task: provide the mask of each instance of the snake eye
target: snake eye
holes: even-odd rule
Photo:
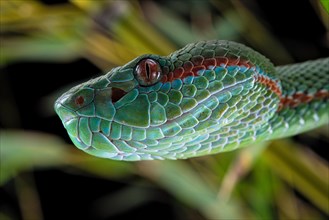
[[[141,60],[137,65],[135,69],[135,73],[140,84],[144,86],[151,85],[159,81],[161,74],[161,70],[160,66],[155,60],[148,58]]]

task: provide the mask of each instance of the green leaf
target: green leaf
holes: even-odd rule
[[[12,131],[2,130],[0,134],[0,153],[1,157],[0,164],[1,162],[0,184],[2,184],[10,178],[14,176],[19,172],[27,170],[35,166],[45,167],[48,166],[52,166],[62,164],[68,160],[68,154],[69,148],[58,138],[54,136],[36,132]]]
[[[320,0],[321,3],[323,7],[329,15],[329,0]]]
[[[4,184],[8,180],[21,172],[29,170],[33,168],[46,168],[66,165],[70,165],[89,172],[95,175],[105,178],[121,177],[132,172],[132,164],[128,163],[98,158],[93,157],[77,149],[72,145],[65,144],[61,139],[53,135],[39,132],[12,130],[2,130],[0,134],[0,154],[1,158],[0,163],[1,167],[0,178],[0,185]]]
[[[228,202],[217,197],[217,191],[204,181],[200,175],[183,161],[154,161],[150,162],[139,163],[140,173],[156,182],[161,186],[173,194],[177,199],[198,210],[204,214],[204,216],[210,219],[242,219],[240,207],[238,203],[232,199]]]
[[[298,190],[314,203],[321,210],[328,214],[329,212],[328,206],[329,202],[328,194],[329,196],[329,166],[317,158],[315,163],[310,163],[313,158],[308,153],[303,151],[300,147],[293,143],[285,140],[280,140],[278,141],[274,141],[264,153],[264,155],[269,166],[282,178]]]

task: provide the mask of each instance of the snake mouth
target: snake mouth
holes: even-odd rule
[[[54,106],[55,111],[61,119],[62,123],[66,130],[72,142],[80,149],[88,153],[99,157],[112,158],[118,157],[118,159],[124,157],[124,153],[117,149],[110,139],[100,132],[91,128],[93,117],[87,117],[79,113],[79,109],[73,109],[66,105],[65,102],[70,95],[60,97],[55,103]],[[106,142],[106,146],[102,143]]]
[[[89,146],[84,143],[80,140],[78,136],[79,132],[79,128],[78,126],[80,118],[77,113],[61,103],[59,98],[55,103],[54,108],[56,113],[57,113],[61,120],[63,125],[67,131],[72,142],[79,148],[83,150],[88,148]]]
[[[62,121],[63,123],[64,124],[72,119],[77,117],[78,116],[77,113],[61,103],[61,102],[57,100],[55,103],[54,107],[55,111]]]
[[[77,116],[72,118],[69,120],[63,123],[68,133],[71,140],[77,147],[85,152],[94,156],[105,158],[110,158],[114,160],[132,160],[130,161],[140,160],[141,156],[138,156],[136,152],[126,152],[122,149],[120,147],[115,145],[119,143],[123,144],[125,142],[118,140],[115,141],[108,137],[100,131],[93,130],[90,126],[92,120],[94,120],[90,117]]]
[[[89,154],[100,157],[106,158],[110,158],[118,160],[121,160],[126,157],[131,157],[132,153],[126,153],[117,148],[113,143],[113,141],[101,132],[93,129],[89,126],[92,124],[92,117],[81,116],[78,112],[73,110],[62,103],[59,98],[55,103],[54,107],[56,112],[60,118],[72,142],[81,150]],[[132,160],[136,157],[132,157],[131,160]]]

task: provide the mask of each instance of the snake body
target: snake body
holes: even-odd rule
[[[183,159],[233,150],[251,143],[294,135],[328,123],[329,101],[329,58],[289,65],[276,67],[264,56],[250,48],[238,43],[227,41],[213,40],[189,44],[167,56],[161,56],[149,54],[138,57],[125,65],[112,69],[109,73],[74,87],[60,97],[55,104],[55,109],[74,144],[80,149],[95,156],[117,160],[133,161],[159,159]]]

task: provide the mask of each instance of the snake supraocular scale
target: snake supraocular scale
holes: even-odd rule
[[[168,56],[148,55],[140,56],[123,66],[112,69],[109,73],[74,87],[59,98],[55,104],[55,109],[74,144],[80,149],[95,156],[119,160],[181,159],[217,153],[236,149],[249,143],[290,136],[328,123],[329,99],[329,58],[285,66],[275,67],[267,58],[255,51],[241,44],[227,41],[213,40],[215,41],[203,41],[188,45]]]

